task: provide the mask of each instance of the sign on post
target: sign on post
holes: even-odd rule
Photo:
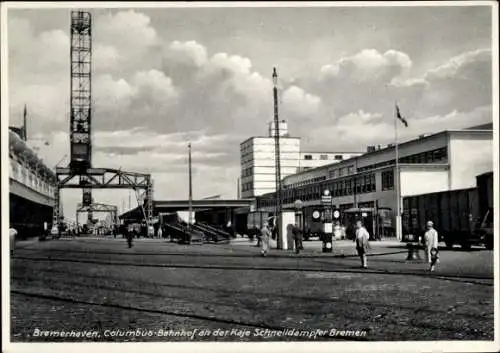
[[[329,191],[330,190],[324,190],[323,194],[321,198],[321,203],[325,206],[331,206],[332,202],[332,197]]]

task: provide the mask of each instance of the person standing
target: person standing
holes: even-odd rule
[[[357,220],[356,223],[355,240],[357,253],[361,260],[361,264],[362,268],[367,268],[367,259],[366,254],[369,247],[369,234],[363,224],[361,220]]]
[[[133,235],[132,231],[130,229],[126,229],[126,236],[129,249],[130,248],[132,247]]]
[[[270,224],[266,223],[263,228],[262,228],[260,237],[261,241],[261,255],[265,257],[267,254],[269,250],[269,240],[271,236],[272,232],[271,227],[270,229]]]
[[[303,234],[302,229],[300,229],[296,223],[293,227],[292,232],[294,237],[295,247],[296,254],[299,254],[302,249],[303,251]]]
[[[17,230],[13,228],[10,228],[9,232],[10,244],[10,254],[13,255],[15,247],[16,238],[18,234]]]
[[[424,236],[425,248],[425,252],[426,262],[430,264],[430,271],[434,271],[435,265],[438,261],[438,232],[434,229],[432,221],[427,221],[427,230]]]

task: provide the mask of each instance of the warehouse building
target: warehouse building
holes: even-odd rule
[[[241,168],[241,198],[250,198],[272,192],[276,191],[275,173],[276,169],[275,164],[275,142],[274,137],[276,133],[275,125],[272,121],[269,125],[268,136],[252,137],[246,140],[240,144]],[[279,124],[280,146],[280,154],[281,176],[282,178],[317,167],[342,161],[362,154],[359,152],[305,152],[301,151],[301,141],[300,137],[292,137],[289,135],[287,122],[282,120]]]
[[[493,132],[491,126],[486,126],[482,129],[467,129],[441,132],[429,135],[421,135],[416,139],[398,144],[401,198],[408,196],[444,191],[475,187],[477,175],[493,170]],[[283,208],[293,208],[296,200],[301,200],[306,215],[308,210],[321,205],[321,196],[324,190],[329,190],[333,198],[332,205],[342,210],[353,208],[371,208],[376,207],[389,209],[394,222],[397,199],[395,187],[395,146],[389,145],[385,147],[369,147],[367,152],[362,155],[287,176],[283,180]],[[274,212],[275,193],[269,193],[256,199],[257,210]]]

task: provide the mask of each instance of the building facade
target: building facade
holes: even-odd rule
[[[275,142],[273,137],[253,137],[243,142],[240,146],[241,152],[241,198],[250,198],[272,192],[276,190],[275,174],[276,170],[275,161]],[[293,174],[297,172],[297,162],[299,158],[300,150],[300,138],[286,137],[280,137],[280,155],[281,175],[282,177]]]
[[[300,157],[298,162],[297,173],[305,171],[318,167],[330,164],[335,163],[358,156],[363,154],[360,152],[301,152]]]
[[[271,122],[268,129],[268,136],[256,137],[249,138],[240,144],[240,160],[241,164],[240,191],[242,198],[251,198],[275,191],[276,189],[275,174],[276,170],[275,163],[275,142],[274,137],[276,134],[275,124]],[[342,161],[362,154],[354,152],[301,152],[301,139],[298,137],[290,137],[286,121],[279,121],[281,179],[285,178],[291,175],[317,167]]]
[[[493,130],[460,130],[456,131],[446,131],[431,135],[425,136],[398,145],[400,185],[401,197],[443,191],[475,187],[476,175],[493,170]],[[342,210],[354,207],[374,207],[376,202],[378,207],[390,209],[394,218],[397,201],[397,193],[395,189],[395,146],[388,146],[384,148],[370,148],[370,151],[360,156],[287,176],[283,180],[283,207],[293,208],[294,202],[299,198],[305,207],[318,207],[321,203],[321,195],[326,188],[333,196],[332,205]],[[274,211],[275,193],[263,195],[257,199],[257,209],[272,212]]]

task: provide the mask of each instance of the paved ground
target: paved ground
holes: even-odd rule
[[[336,241],[333,254],[322,254],[320,242],[306,242],[304,252],[298,256],[290,252],[272,251],[266,259],[259,256],[259,249],[242,239],[223,245],[179,245],[160,240],[136,239],[133,249],[128,249],[123,239],[93,237],[85,239],[19,242],[11,262],[11,325],[13,341],[163,341],[198,340],[208,341],[323,340],[345,339],[354,340],[492,340],[494,331],[493,314],[493,252],[477,249],[467,252],[456,250],[442,251],[438,271],[429,274],[426,264],[406,261],[406,249],[396,242],[373,243],[367,271],[359,268],[359,260],[354,254],[352,241]],[[68,338],[42,337],[62,330],[73,336]],[[90,336],[77,338],[77,334]]]

